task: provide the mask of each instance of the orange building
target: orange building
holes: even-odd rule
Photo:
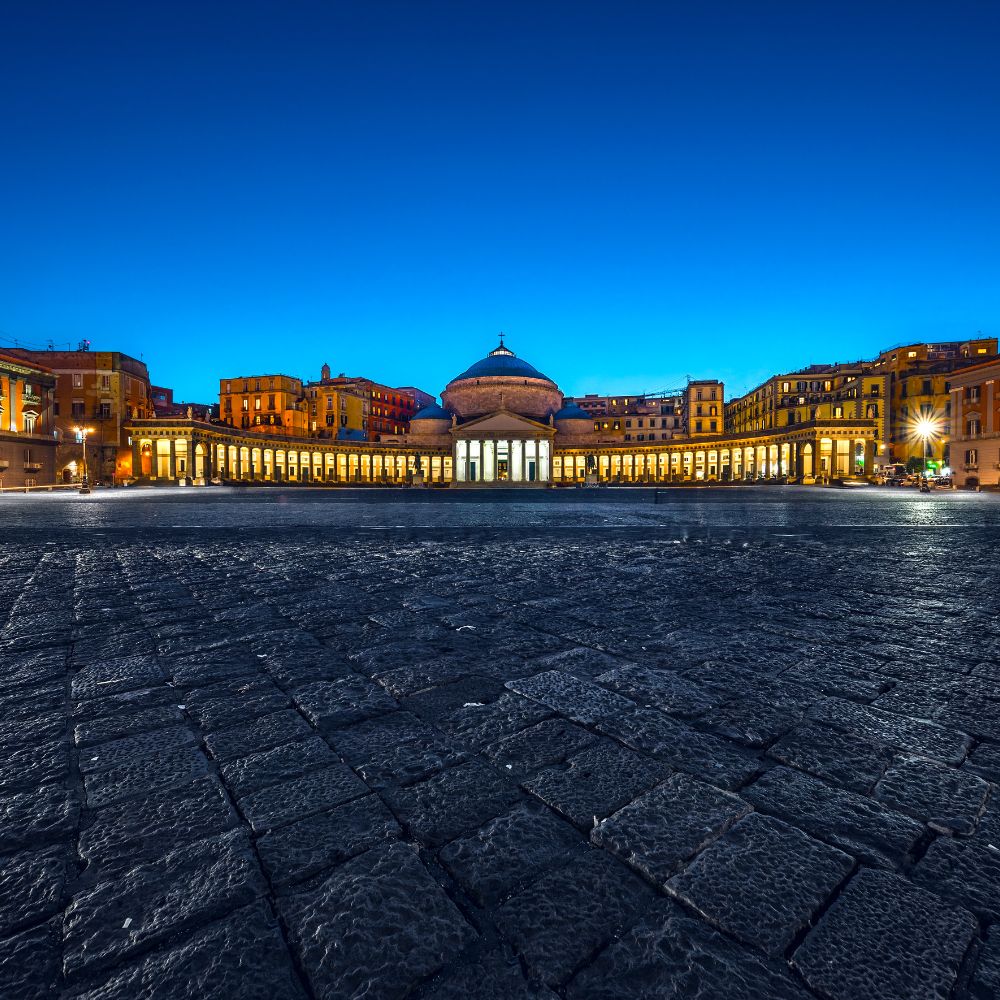
[[[306,437],[308,430],[308,417],[306,400],[302,380],[281,374],[245,376],[220,379],[219,406],[219,419],[230,426],[244,430],[259,431],[274,435]]]
[[[50,368],[7,353],[0,353],[0,487],[46,485],[54,483],[57,445],[52,414],[56,375]]]
[[[142,361],[117,351],[31,351],[23,349],[10,349],[8,353],[48,368],[57,375],[53,412],[54,427],[59,443],[56,462],[58,478],[68,482],[81,477],[84,457],[84,438],[76,428],[88,428],[90,432],[86,437],[88,473],[92,482],[111,483],[132,477],[132,447],[124,425],[131,419],[145,419],[154,416],[148,368]]]
[[[1000,488],[1000,360],[993,359],[966,367],[952,375],[950,383],[950,425],[949,460],[956,485],[969,488],[986,487],[993,489]]]

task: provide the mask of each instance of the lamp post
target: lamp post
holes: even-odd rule
[[[935,434],[937,429],[935,421],[927,416],[919,418],[915,426],[916,436],[922,440],[922,455],[923,469],[922,480],[920,488],[921,492],[930,492],[928,475],[929,471],[929,458],[928,453],[930,441]]]
[[[80,494],[88,494],[91,492],[89,482],[87,459],[87,438],[89,434],[93,432],[93,428],[76,426],[74,430],[80,438],[82,446],[82,474],[81,485],[79,491]]]

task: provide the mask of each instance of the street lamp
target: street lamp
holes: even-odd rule
[[[928,452],[931,439],[937,435],[938,431],[937,423],[932,417],[922,416],[916,422],[914,426],[914,433],[922,442],[923,475],[921,488],[921,492],[929,492],[928,472],[929,460]]]
[[[77,426],[74,430],[82,444],[82,475],[81,486],[79,490],[79,494],[88,494],[91,492],[89,483],[86,446],[87,444],[87,436],[93,432],[93,428]]]

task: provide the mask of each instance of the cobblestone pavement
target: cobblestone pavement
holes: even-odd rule
[[[675,493],[656,506],[648,493],[526,502],[360,499],[270,491],[235,497],[218,491],[0,498],[0,993],[2,998],[347,998],[636,1000],[640,998],[906,1000],[1000,996],[1000,631],[997,582],[1000,497],[764,490]]]

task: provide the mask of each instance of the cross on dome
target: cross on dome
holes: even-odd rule
[[[502,330],[499,335],[499,346],[488,355],[489,357],[500,356],[504,356],[515,357],[514,353],[504,344],[504,339],[505,335]]]

